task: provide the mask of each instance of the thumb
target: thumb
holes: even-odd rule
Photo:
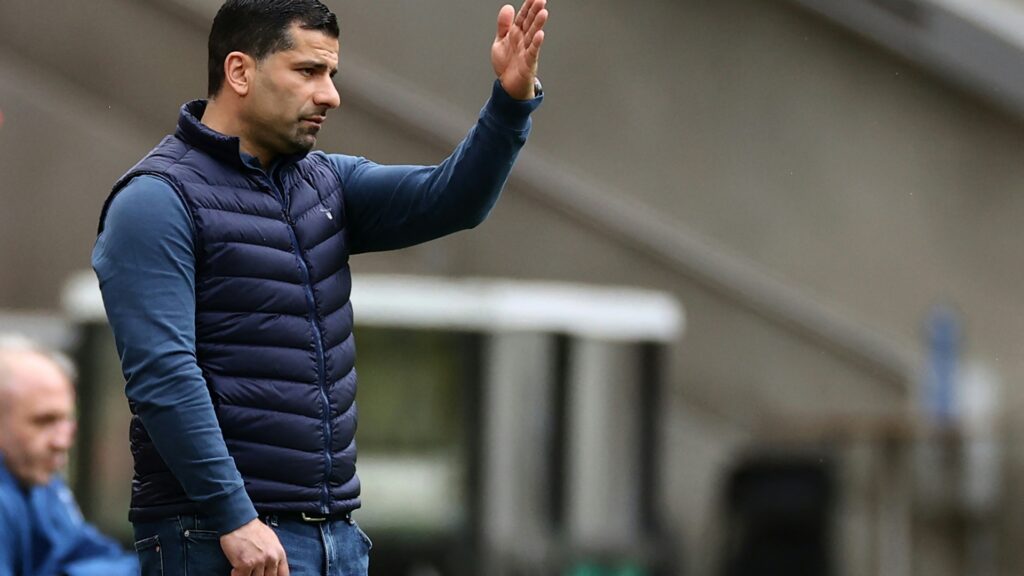
[[[499,12],[497,22],[497,29],[496,40],[502,40],[508,33],[514,20],[515,12],[515,8],[510,5],[504,5]]]

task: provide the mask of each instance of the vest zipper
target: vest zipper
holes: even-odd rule
[[[314,342],[317,359],[318,385],[321,401],[323,405],[324,451],[325,471],[322,485],[320,510],[322,514],[329,514],[329,484],[333,466],[330,448],[333,435],[330,422],[330,403],[326,388],[325,357],[320,324],[309,269],[295,230],[295,223],[290,214],[290,196],[286,195],[277,178],[276,169],[271,179],[277,196],[283,207],[283,212],[293,244],[296,248],[307,304],[310,311],[313,328]]]

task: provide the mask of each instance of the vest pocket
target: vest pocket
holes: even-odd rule
[[[163,567],[162,550],[160,543],[159,536],[157,535],[140,540],[133,544],[139,558],[141,573],[145,576],[159,576],[163,574]]]

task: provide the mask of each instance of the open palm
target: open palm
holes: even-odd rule
[[[515,99],[528,99],[534,97],[534,81],[537,71],[540,49],[544,39],[543,27],[547,20],[546,0],[525,0],[517,14],[512,5],[504,5],[498,14],[497,32],[491,51],[492,65],[505,91]]]

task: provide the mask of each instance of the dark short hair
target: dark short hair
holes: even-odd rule
[[[208,94],[211,98],[219,92],[225,80],[224,63],[228,54],[235,51],[243,52],[259,62],[273,53],[290,49],[294,44],[289,32],[292,25],[297,22],[301,28],[320,31],[336,39],[340,33],[335,14],[318,0],[227,0],[221,7],[214,19],[208,42]]]

